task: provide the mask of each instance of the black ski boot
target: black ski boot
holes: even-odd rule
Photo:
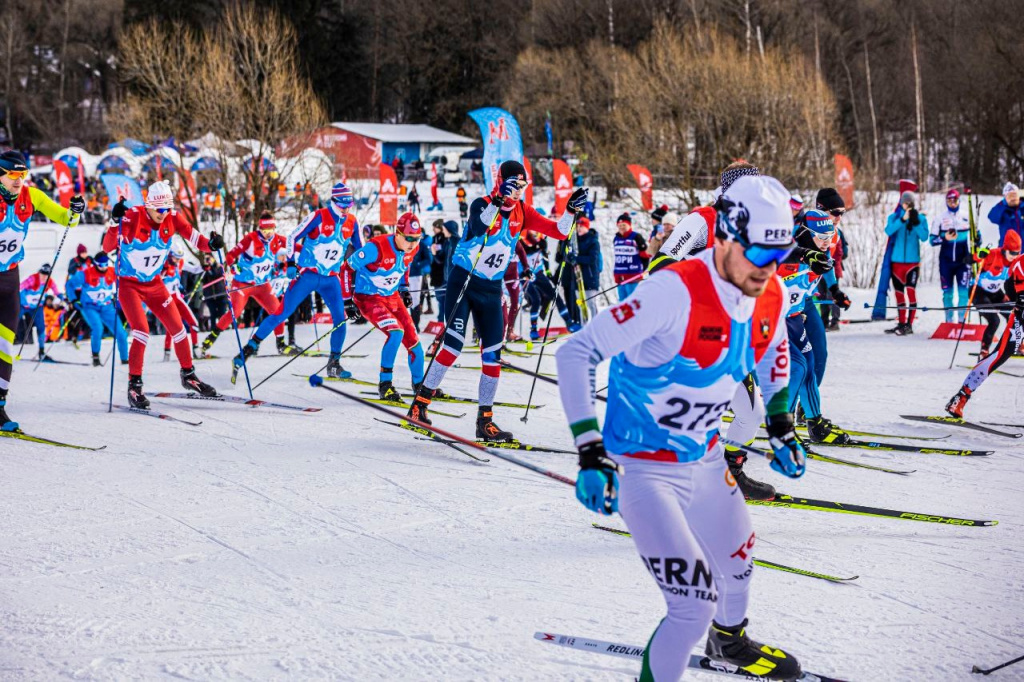
[[[434,389],[433,389],[429,396],[429,397],[438,399],[442,399],[449,398],[449,395],[445,393],[439,387]],[[423,382],[413,385],[413,389],[414,393],[419,393],[423,386]],[[425,389],[429,391],[431,389]]]
[[[101,361],[99,353],[92,353],[92,366],[96,367],[102,365],[102,361]]]
[[[811,441],[824,444],[848,444],[851,440],[850,435],[840,428],[831,423],[829,420],[819,415],[819,417],[813,419],[809,419],[807,424],[808,430],[808,436]]]
[[[493,422],[493,412],[490,406],[482,406],[478,408],[478,415],[476,425],[476,438],[480,440],[494,442],[514,442],[514,437],[512,433],[501,429]]]
[[[241,354],[234,357],[232,361],[232,372],[230,380],[233,386],[236,382],[238,373],[244,365],[247,359],[255,355],[258,350],[259,342],[253,337],[243,348]]]
[[[276,336],[276,348],[279,354],[284,355],[286,354],[287,346],[285,342],[284,336]]]
[[[776,495],[776,490],[772,485],[749,478],[742,469],[747,458],[746,454],[742,451],[726,446],[725,451],[725,456],[731,473],[745,499],[758,500],[772,500]]]
[[[143,393],[143,384],[141,375],[130,375],[129,379],[127,396],[129,401],[130,406],[134,408],[148,410],[150,406],[150,402]]]
[[[0,431],[9,432],[20,432],[19,424],[11,419],[7,414],[5,410],[8,391],[6,390],[0,390]]]
[[[217,340],[221,332],[216,326],[209,333],[203,341],[201,345],[202,353],[204,357],[208,357],[214,344]]]
[[[762,677],[767,680],[793,681],[800,677],[802,672],[799,662],[791,655],[776,647],[763,644],[750,639],[745,632],[748,620],[744,619],[739,625],[728,627],[712,622],[704,653],[710,658],[735,665],[747,673]]]
[[[902,330],[904,326],[904,323],[899,323],[894,327],[883,331],[887,334],[901,334]]]
[[[427,388],[421,384],[418,388],[412,404],[407,414],[408,418],[414,421],[420,422],[427,425],[431,425],[432,423],[428,415],[428,409],[434,393],[432,389]]]
[[[399,391],[396,389],[391,381],[379,382],[378,389],[380,399],[402,405],[406,405]]]
[[[899,326],[894,332],[895,335],[900,336],[905,336],[914,334],[912,324],[907,323]]]
[[[340,353],[331,353],[326,369],[327,375],[328,378],[337,379],[346,379],[352,376],[351,372],[344,370],[340,363]]]
[[[187,390],[196,392],[205,397],[216,397],[218,394],[215,388],[208,384],[202,381],[196,376],[194,368],[183,369],[180,370],[181,385]]]

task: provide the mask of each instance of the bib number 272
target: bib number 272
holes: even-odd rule
[[[659,424],[670,429],[676,430],[695,431],[703,421],[702,429],[708,428],[717,421],[728,408],[731,401],[720,403],[691,402],[681,397],[675,397],[667,400],[665,404],[675,410],[662,416],[657,420]]]

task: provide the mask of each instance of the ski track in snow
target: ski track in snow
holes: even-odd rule
[[[0,468],[6,499],[0,511],[0,678],[7,680],[74,679],[625,680],[637,669],[623,660],[542,646],[531,638],[537,629],[643,645],[663,614],[663,601],[627,539],[591,529],[593,520],[622,528],[619,519],[599,519],[578,505],[570,488],[495,459],[478,465],[449,448],[374,422],[375,413],[308,385],[285,370],[255,392],[257,397],[325,408],[312,414],[220,404],[153,399],[154,410],[205,422],[195,427],[106,411],[109,368],[17,364],[10,411],[29,433],[109,448],[94,453],[0,440]],[[811,670],[855,680],[968,680],[973,663],[988,667],[1018,655],[1024,624],[1024,497],[1024,443],[981,434],[902,421],[899,413],[938,414],[968,370],[947,370],[953,344],[926,339],[940,317],[927,312],[914,337],[883,336],[883,324],[849,325],[829,337],[831,358],[822,394],[827,417],[855,429],[951,436],[935,446],[994,449],[987,458],[821,448],[839,457],[918,471],[905,477],[811,461],[806,478],[791,483],[752,460],[749,471],[793,495],[999,521],[995,528],[967,528],[796,510],[751,507],[761,559],[860,579],[841,586],[758,568],[750,610],[751,635],[788,648]],[[497,408],[497,420],[526,441],[572,449],[555,387],[540,383],[528,426],[517,409]],[[970,418],[1024,424],[1024,381],[997,374],[970,401]],[[147,390],[177,390],[177,363],[163,363],[158,340],[147,355]],[[228,394],[245,395],[244,383],[231,387],[228,358],[197,363],[198,374]],[[344,362],[359,378],[374,380],[383,335],[373,334],[358,347],[370,357]],[[524,401],[531,382],[522,375],[504,373],[498,399]],[[444,386],[455,394],[475,395],[478,373],[454,368]],[[516,453],[569,476],[576,467],[572,456]],[[439,426],[472,435],[472,405],[464,419],[436,418]],[[60,345],[52,353],[60,359],[87,361],[89,351]],[[301,357],[289,367],[298,373],[314,371],[322,359]],[[278,365],[269,360],[252,364],[254,384]],[[127,374],[118,364],[114,399],[123,402]],[[937,287],[925,287],[922,305],[939,303]],[[1024,671],[1008,668],[997,679],[1024,679]],[[219,354],[229,356],[233,339],[223,338]],[[402,351],[397,381],[408,381]],[[312,340],[312,328],[300,328],[300,342]],[[336,387],[357,394],[361,387],[340,383]]]

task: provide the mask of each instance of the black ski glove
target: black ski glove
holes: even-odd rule
[[[840,290],[838,284],[834,284],[829,289],[835,304],[844,310],[849,310],[852,303],[846,294]]]
[[[363,319],[362,315],[358,308],[352,299],[346,299],[344,305],[346,316],[349,320],[356,321]]]
[[[86,206],[84,198],[80,195],[75,195],[70,199],[69,208],[72,214],[79,215],[84,213]]]
[[[211,251],[216,251],[224,248],[225,244],[222,236],[218,233],[214,231],[210,233],[208,240]]]
[[[127,209],[126,199],[122,196],[117,203],[113,207],[111,211],[111,216],[113,220],[121,220],[126,215]]]
[[[400,294],[401,299],[406,308],[413,308],[413,299],[410,292],[407,290],[402,290]]]
[[[584,210],[588,197],[588,189],[582,187],[576,189],[569,198],[566,205],[568,210],[574,213],[580,213]]]
[[[804,261],[809,265],[812,272],[819,275],[823,275],[833,269],[834,261],[826,254],[822,252],[814,250],[808,250],[804,257]]]

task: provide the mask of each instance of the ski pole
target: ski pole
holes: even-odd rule
[[[395,412],[382,405],[374,403],[344,391],[325,385],[323,378],[315,374],[308,378],[311,386],[325,389],[347,399],[369,407],[398,420],[410,422],[439,436],[485,453],[492,456],[574,487],[575,481],[565,476],[533,464],[500,450],[486,446],[440,428],[407,418],[404,414]]]
[[[541,349],[538,357],[536,369],[533,373],[533,378],[523,417],[521,417],[521,421],[525,423],[528,421],[528,415],[537,379],[540,378],[540,367],[549,333],[554,310],[554,305],[549,310],[544,335],[541,341]],[[557,270],[554,282],[557,293],[557,288],[561,281],[561,274],[566,263],[569,245],[569,241],[575,232],[580,214],[581,213],[574,213],[572,224],[563,249],[563,258]]]
[[[358,343],[364,339],[372,333],[375,329],[377,328],[371,325],[370,329],[369,329],[362,335],[357,339],[350,344],[347,348],[343,349],[341,355],[342,357],[354,347]],[[318,374],[327,368],[327,363],[325,365],[319,368],[314,374]]]
[[[120,324],[119,308],[120,304],[119,299],[120,265],[120,250],[121,246],[123,217],[118,219],[117,254],[117,261],[115,264],[115,313],[114,318],[116,324]],[[110,388],[108,408],[108,413],[112,412],[115,367],[117,363],[112,360],[111,363]],[[114,331],[114,347],[116,347],[116,328]],[[115,348],[111,348],[111,357],[112,359]]]
[[[600,291],[593,295],[584,299],[584,303],[598,297],[606,294],[611,291],[616,289],[623,284],[628,284],[642,279],[649,273],[645,271],[628,278],[620,283],[613,285],[613,286]]]
[[[942,311],[972,309],[981,310],[997,310],[1004,309],[1009,310],[1013,308],[1014,304],[1010,302],[1003,303],[983,304],[970,304],[963,306],[937,307],[917,307],[918,312],[931,311]],[[901,306],[883,306],[884,309],[899,309]],[[874,306],[865,303],[864,308],[874,308]]]
[[[70,226],[65,229],[61,240],[50,265],[50,271],[47,275],[42,288],[40,298],[32,312],[31,318],[34,322],[37,313],[45,298],[47,288],[51,280],[53,270],[59,257],[61,251],[69,230]],[[21,354],[27,341],[28,335],[26,334],[23,338],[21,346],[18,351],[16,359],[20,359]]]
[[[72,310],[58,332],[56,339],[50,342],[49,348],[44,348],[43,354],[37,359],[36,366],[32,369],[34,373],[42,361],[42,357],[48,354],[47,351],[52,349],[53,346],[56,342],[63,334],[70,322],[78,312],[77,310]]]
[[[1024,660],[1024,655],[1001,664],[995,667],[986,670],[980,668],[976,665],[974,665],[971,672],[974,673],[978,673],[986,676],[993,672]]]
[[[339,328],[347,322],[347,319],[341,322],[330,329],[312,343],[303,349],[297,354],[291,358],[276,370],[266,377],[253,387],[253,390],[257,389],[264,383],[297,359],[301,357],[323,338],[329,335],[334,331]]]
[[[970,310],[973,306],[973,299],[979,283],[976,277],[969,296],[967,310],[964,315],[959,333],[957,335],[956,342],[948,369],[952,369],[954,364],[960,341],[968,319],[969,318]]]
[[[245,355],[242,346],[236,317],[233,308],[233,304],[229,299],[228,304],[228,309],[231,315],[232,325],[236,338],[237,343],[242,359],[242,365],[244,372],[250,400],[253,400],[253,389],[250,382]],[[215,251],[222,268],[224,267],[224,260],[221,248]]]

